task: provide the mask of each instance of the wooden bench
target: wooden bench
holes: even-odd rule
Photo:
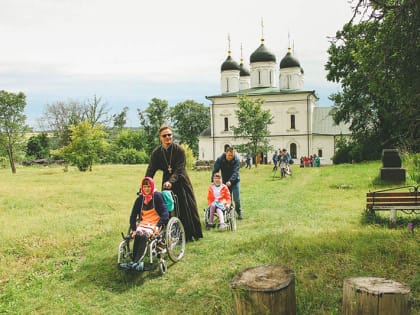
[[[404,186],[401,187],[383,190],[379,191],[369,192],[366,195],[367,199],[366,204],[366,209],[373,213],[376,211],[385,211],[390,210],[390,221],[395,223],[397,210],[403,211],[405,213],[413,213],[420,214],[420,201],[419,186]],[[398,191],[402,189],[408,189],[408,191]]]

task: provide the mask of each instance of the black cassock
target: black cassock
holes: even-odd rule
[[[161,146],[157,147],[152,153],[151,159],[146,172],[146,177],[150,177],[153,178],[157,170],[163,170],[162,187],[164,182],[169,181],[172,185],[172,191],[178,197],[179,214],[179,218],[184,225],[187,241],[196,240],[203,237],[200,219],[198,212],[196,200],[194,194],[192,185],[185,168],[185,161],[186,163],[185,153],[182,147],[177,144],[173,143],[166,149]]]

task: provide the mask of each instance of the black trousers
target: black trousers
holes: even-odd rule
[[[141,258],[142,259],[146,251],[147,240],[147,236],[143,234],[142,235],[136,234],[135,239],[134,237],[133,254],[133,260],[134,262],[138,262]]]

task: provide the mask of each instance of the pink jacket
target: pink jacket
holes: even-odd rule
[[[228,205],[228,207],[231,203],[231,198],[230,193],[228,188],[225,184],[221,184],[220,198],[216,201],[219,201]],[[213,183],[209,186],[208,191],[208,197],[207,195],[208,205],[209,205],[216,200],[213,192],[213,188],[214,184]]]

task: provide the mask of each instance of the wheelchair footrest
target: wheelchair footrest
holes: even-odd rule
[[[118,269],[123,270],[143,271],[149,271],[155,269],[155,267],[153,264],[149,263],[140,262],[136,263],[134,262],[131,262],[127,263],[119,263],[118,265]]]

